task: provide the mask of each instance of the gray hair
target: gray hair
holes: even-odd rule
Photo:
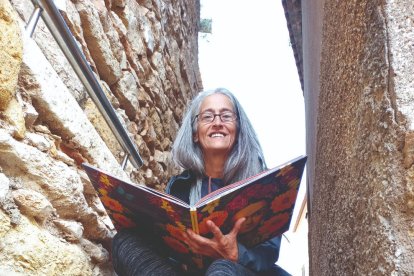
[[[187,110],[172,147],[172,153],[174,161],[183,168],[191,170],[198,176],[205,175],[203,154],[199,144],[193,141],[193,136],[197,131],[197,123],[194,119],[199,112],[203,100],[208,96],[215,94],[222,94],[228,97],[232,102],[237,118],[237,135],[235,144],[232,149],[224,168],[224,175],[223,180],[225,184],[230,184],[256,174],[266,169],[263,152],[252,125],[245,112],[236,98],[229,90],[222,88],[200,92],[192,101]]]

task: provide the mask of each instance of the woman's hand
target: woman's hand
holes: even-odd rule
[[[188,245],[193,252],[199,254],[211,257],[215,259],[221,258],[226,259],[237,262],[238,256],[237,235],[239,231],[241,226],[245,220],[245,218],[239,218],[235,223],[233,228],[227,235],[223,235],[219,228],[211,221],[207,221],[207,225],[210,231],[214,236],[210,239],[200,236],[190,229],[187,230],[187,234],[184,238],[184,242]]]

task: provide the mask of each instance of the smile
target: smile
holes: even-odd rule
[[[221,133],[214,133],[209,136],[213,138],[220,137],[224,137],[225,135]]]

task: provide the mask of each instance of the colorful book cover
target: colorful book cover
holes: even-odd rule
[[[288,231],[301,179],[306,161],[306,157],[301,156],[282,165],[249,178],[226,186],[204,197],[194,206],[190,206],[186,203],[172,196],[145,186],[125,182],[87,164],[83,165],[89,177],[117,230],[124,228],[131,228],[150,227],[152,232],[163,240],[174,257],[183,262],[202,266],[200,257],[192,254],[186,244],[182,242],[182,236],[186,229],[190,228],[201,235],[209,237],[206,221],[211,220],[226,234],[231,230],[236,220],[242,217],[246,217],[238,236],[238,241],[249,248]]]

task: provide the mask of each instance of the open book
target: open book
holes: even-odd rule
[[[304,155],[277,167],[219,189],[200,199],[195,206],[191,206],[184,202],[170,195],[145,186],[125,182],[87,164],[83,165],[87,173],[116,229],[145,227],[160,238],[174,257],[184,263],[201,265],[199,256],[194,255],[182,240],[182,235],[186,229],[190,228],[201,235],[208,236],[209,232],[206,221],[211,219],[226,235],[233,227],[234,223],[238,218],[246,217],[238,236],[238,241],[249,248],[281,234],[288,230],[306,160]]]

